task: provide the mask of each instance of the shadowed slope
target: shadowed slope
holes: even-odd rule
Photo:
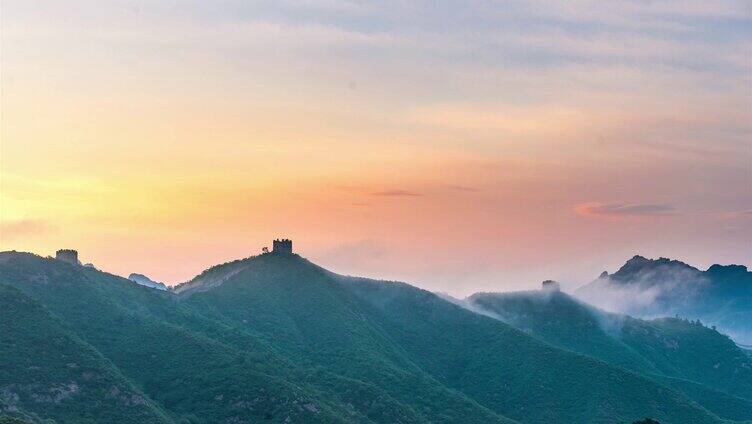
[[[636,256],[629,260],[614,274],[604,273],[596,280],[578,289],[575,294],[578,298],[607,310],[644,318],[678,315],[692,320],[699,319],[708,324],[716,326],[739,342],[747,344],[752,343],[752,273],[743,265],[714,265],[704,272],[682,262],[665,258],[652,259]]]
[[[39,304],[18,290],[6,285],[0,285],[0,382],[0,411],[33,420],[50,418],[60,422],[94,423],[107,422],[132,423],[168,423],[172,421],[158,406],[140,391],[94,349],[73,334],[53,317]]]
[[[551,344],[580,353],[647,375],[669,387],[676,389],[722,416],[731,419],[752,419],[752,361],[727,337],[696,323],[671,318],[646,321],[604,312],[583,303],[561,292],[543,290],[511,293],[481,293],[473,295],[466,300],[471,308],[480,310]]]

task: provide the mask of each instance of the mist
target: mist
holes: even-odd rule
[[[663,266],[658,269],[640,271],[626,283],[618,280],[609,275],[601,276],[593,282],[575,291],[574,296],[583,301],[609,312],[627,314],[645,318],[651,318],[674,315],[694,304],[703,290],[709,286],[709,280],[693,268],[683,268],[677,269],[667,266]]]
[[[614,274],[603,273],[599,278],[575,291],[573,295],[582,301],[608,312],[631,315],[637,318],[650,319],[665,317],[677,317],[693,320],[700,320],[704,325],[714,327],[733,338],[737,343],[752,344],[752,322],[748,319],[752,304],[750,288],[744,282],[750,279],[750,273],[743,268],[716,266],[716,272],[702,271],[681,262],[663,258],[652,260],[637,256],[630,260]]]

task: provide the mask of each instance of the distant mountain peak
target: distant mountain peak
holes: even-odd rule
[[[146,276],[142,274],[136,273],[131,273],[128,277],[128,279],[140,285],[153,288],[160,290],[167,290],[167,286],[160,282],[155,281]]]
[[[749,272],[747,267],[743,265],[738,265],[734,264],[728,265],[713,264],[710,268],[708,268],[707,272],[716,273],[742,274]]]
[[[702,318],[703,322],[718,326],[721,330],[742,341],[752,340],[752,330],[748,323],[748,315],[752,310],[752,275],[744,265],[712,265],[706,272],[678,260],[662,257],[653,260],[636,254],[613,274],[602,273],[596,280],[577,289],[575,293],[578,298],[609,311],[625,313],[639,317],[673,316],[677,314],[690,319]]]
[[[612,280],[619,281],[633,280],[636,276],[655,273],[683,271],[693,273],[701,273],[698,269],[691,266],[683,262],[669,258],[661,257],[657,259],[650,259],[639,255],[635,255],[613,274],[601,274],[600,278],[607,277]]]

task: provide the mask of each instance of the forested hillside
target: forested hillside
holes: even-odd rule
[[[603,361],[647,376],[682,393],[720,416],[730,419],[752,419],[752,360],[727,336],[696,321],[674,318],[643,320],[605,312],[583,303],[558,290],[535,291],[508,293],[480,293],[467,298],[468,306],[512,325],[539,339],[565,349],[584,354]]]
[[[717,423],[721,419],[678,390],[620,367],[555,347],[496,319],[468,311],[433,294],[408,285],[337,276],[295,255],[273,253],[230,263],[231,272],[215,266],[180,294],[152,289],[101,271],[27,254],[8,252],[0,254],[0,281],[13,287],[2,291],[7,303],[20,296],[37,306],[27,308],[37,316],[47,316],[109,368],[113,377],[121,376],[123,387],[141,395],[154,420],[185,423],[302,422],[336,422],[621,423],[652,416],[663,423]],[[128,414],[128,420],[140,419],[122,404],[88,410],[76,407],[84,399],[82,390],[60,400],[55,409],[32,398],[16,411],[3,406],[6,414],[70,422],[73,415],[106,422],[108,414]],[[6,319],[2,322],[15,342],[12,353],[33,350],[40,344],[23,321]],[[29,377],[16,366],[1,376],[0,388],[28,384]],[[71,370],[67,357],[46,365],[64,374],[57,379],[67,384]]]

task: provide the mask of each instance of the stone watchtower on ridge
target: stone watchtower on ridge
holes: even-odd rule
[[[542,290],[547,291],[560,291],[560,286],[558,282],[551,280],[546,280],[542,282]]]
[[[275,253],[292,254],[292,241],[289,239],[274,239],[273,242],[273,247],[272,251]]]
[[[78,253],[76,250],[66,249],[61,249],[56,251],[56,259],[59,260],[70,263],[74,265],[80,265],[78,258]]]

